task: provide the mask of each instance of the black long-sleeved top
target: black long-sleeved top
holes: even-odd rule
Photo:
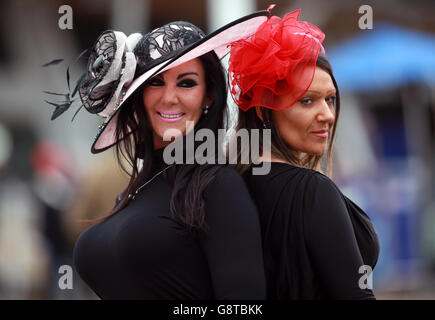
[[[170,200],[172,189],[164,173],[157,177],[139,192],[135,200],[124,209],[100,223],[88,228],[79,238],[74,249],[74,264],[82,279],[103,299],[197,299],[201,300],[216,299],[266,299],[266,288],[261,243],[261,234],[257,210],[250,196],[243,179],[233,168],[223,168],[204,191],[207,231],[195,235],[187,232],[183,226],[170,213]]]
[[[360,279],[363,275],[360,271],[361,265],[375,266],[380,250],[378,237],[372,223],[366,214],[356,205],[342,194],[335,184],[327,177],[315,171],[286,164],[273,162],[270,173],[266,175],[252,175],[252,169],[246,176],[247,182],[259,210],[263,241],[268,299],[375,299],[371,289],[360,289]],[[362,283],[367,285],[367,281],[363,279]]]

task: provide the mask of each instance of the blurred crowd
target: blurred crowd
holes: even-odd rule
[[[36,141],[26,147],[20,145],[16,134],[0,123],[0,291],[0,299],[71,299],[96,298],[94,294],[83,284],[77,274],[73,273],[73,290],[63,289],[58,285],[62,275],[58,269],[64,265],[71,266],[73,271],[72,250],[78,236],[97,218],[108,213],[113,206],[116,197],[123,189],[128,181],[127,176],[118,169],[115,159],[110,152],[103,158],[90,162],[85,172],[79,174],[72,161],[68,149],[51,141]]]

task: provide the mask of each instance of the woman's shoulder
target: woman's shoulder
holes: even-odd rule
[[[219,191],[225,191],[237,189],[242,187],[246,187],[245,183],[242,177],[234,167],[228,166],[222,166],[217,172],[214,178],[211,180],[206,189],[206,193],[214,192]]]
[[[297,189],[301,192],[305,193],[304,197],[310,204],[310,206],[314,207],[311,211],[315,208],[321,209],[321,208],[344,207],[346,203],[346,199],[334,181],[322,173],[314,170],[309,169],[299,168],[300,174],[304,176],[305,183],[300,185]]]
[[[281,162],[272,162],[267,165],[270,165],[270,171],[265,175],[255,175],[251,170],[247,178],[250,184],[262,184],[265,186],[272,186],[285,189],[292,189],[292,192],[304,193],[317,190],[318,188],[325,189],[330,189],[330,191],[338,191],[338,188],[332,180],[323,174],[317,171],[308,168],[300,167]]]
[[[244,224],[248,223],[254,225],[258,223],[258,213],[245,181],[235,168],[224,166],[218,170],[214,177],[207,186],[204,192],[204,197],[207,214],[207,220],[212,224],[231,221],[232,225],[239,223]]]
[[[310,176],[314,175],[319,172],[314,170],[289,164],[284,162],[262,162],[258,164],[253,164],[249,173],[251,175],[255,177],[269,179],[279,175],[280,176],[291,177],[296,175],[301,176]],[[255,174],[254,168],[258,168],[262,167],[266,169],[261,171],[262,173]]]
[[[313,175],[311,182],[311,183],[315,185],[317,193],[318,192],[323,193],[327,193],[331,195],[338,196],[342,199],[343,196],[339,188],[332,179],[325,175],[317,171],[311,170],[313,171],[312,175]]]

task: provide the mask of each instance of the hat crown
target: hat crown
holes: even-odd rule
[[[137,64],[136,75],[141,74],[152,67],[160,63],[173,57],[183,49],[196,42],[205,36],[205,33],[198,27],[188,22],[180,21],[174,21],[176,22],[171,22],[144,35],[135,47],[134,52],[137,58]]]

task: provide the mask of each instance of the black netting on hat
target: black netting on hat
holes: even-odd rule
[[[106,75],[114,60],[117,47],[117,43],[116,37],[113,31],[105,31],[97,40],[91,50],[88,62],[86,76],[79,88],[79,93],[84,107],[91,113],[98,113],[105,109],[106,106],[112,97],[115,91],[119,81],[119,77],[102,85],[99,85]]]
[[[204,37],[205,33],[200,29],[191,23],[180,21],[172,22],[154,30],[146,35],[139,41],[134,50],[137,60],[136,76],[143,73],[152,67],[176,55],[179,51],[192,44]]]

